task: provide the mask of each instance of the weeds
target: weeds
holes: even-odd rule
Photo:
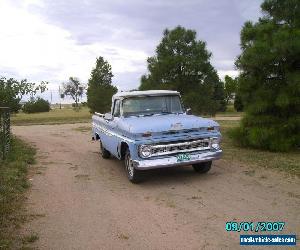
[[[18,241],[16,234],[17,230],[26,219],[25,213],[23,207],[24,198],[24,193],[30,185],[27,179],[27,172],[29,164],[33,164],[34,162],[35,150],[17,138],[12,138],[11,151],[5,161],[0,162],[0,249],[11,249],[16,241]]]

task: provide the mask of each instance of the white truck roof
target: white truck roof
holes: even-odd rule
[[[120,97],[138,96],[149,95],[155,96],[158,95],[179,95],[179,92],[170,90],[148,90],[146,91],[136,91],[124,92],[120,92],[116,93],[113,97],[113,99]]]

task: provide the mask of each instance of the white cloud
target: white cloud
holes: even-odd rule
[[[56,84],[66,80],[70,76],[78,76],[82,81],[86,82],[89,77],[91,70],[94,66],[96,57],[102,56],[111,63],[114,74],[145,70],[145,64],[147,56],[145,52],[138,50],[131,50],[103,43],[96,43],[81,45],[76,42],[69,31],[48,23],[39,16],[29,12],[27,7],[32,4],[42,6],[42,2],[38,0],[25,0],[21,8],[13,6],[6,1],[0,1],[0,75],[6,73],[2,71],[9,68],[11,72],[17,72],[18,76],[34,81],[39,81],[46,80]],[[11,77],[17,77],[12,75]]]
[[[237,70],[218,70],[218,74],[221,80],[224,80],[226,74],[227,75],[228,75],[233,78],[237,77],[239,73]]]
[[[44,80],[51,82],[53,89],[57,89],[57,84],[68,79],[69,76],[78,76],[84,83],[88,80],[91,70],[94,66],[96,57],[103,56],[112,66],[114,77],[113,82],[123,90],[136,88],[139,84],[140,76],[146,72],[146,57],[155,53],[155,48],[161,38],[163,29],[167,27],[172,28],[179,24],[196,30],[200,39],[206,41],[208,50],[213,53],[211,63],[216,68],[221,79],[226,75],[235,76],[239,73],[234,68],[235,57],[240,53],[239,46],[239,32],[245,20],[256,20],[259,15],[259,5],[262,0],[251,0],[245,1],[233,0],[216,2],[207,0],[198,0],[176,1],[176,5],[173,0],[152,0],[136,0],[128,1],[125,6],[122,0],[110,1],[89,0],[75,1],[47,0],[0,0],[0,74],[8,77],[23,78],[38,82]]]
[[[32,6],[44,7],[44,2],[41,0],[23,0],[23,6],[26,8]]]
[[[262,14],[260,7],[262,0],[256,0],[246,1],[234,0],[234,2],[239,11],[240,15],[242,16],[245,21],[249,20],[249,19],[253,21],[257,21],[258,19]]]

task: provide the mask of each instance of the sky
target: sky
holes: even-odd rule
[[[233,76],[238,74],[234,66],[234,62],[239,53],[240,31],[245,21],[249,20],[255,21],[261,16],[260,7],[262,0],[128,0],[80,0],[76,1],[64,0],[0,0],[0,76],[9,77],[20,79],[26,78],[31,82],[49,81],[49,91],[54,92],[58,90],[58,86],[72,76],[78,77],[83,83],[87,83],[92,69],[95,65],[96,57],[103,56],[111,65],[114,76],[113,83],[120,90],[129,90],[139,87],[140,77],[147,72],[146,58],[155,54],[155,49],[161,40],[164,29],[171,29],[179,25],[197,31],[197,39],[205,41],[208,49],[212,54],[211,63],[216,68],[221,79],[227,74]]]

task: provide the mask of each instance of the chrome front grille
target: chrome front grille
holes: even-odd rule
[[[164,144],[160,144],[152,145],[151,148],[151,156],[158,156],[162,155],[173,154],[183,152],[190,152],[195,151],[206,150],[210,149],[210,140],[211,139],[207,138],[205,139],[201,139],[189,141],[185,141],[174,143]]]

